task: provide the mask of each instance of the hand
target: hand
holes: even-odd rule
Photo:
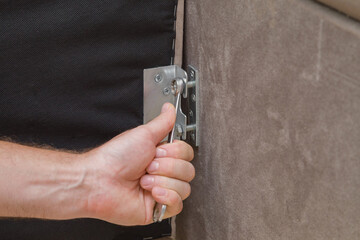
[[[171,144],[165,144],[159,145],[160,141],[164,139],[172,129],[175,122],[175,108],[170,104],[165,104],[160,115],[149,123],[123,133],[101,146],[89,152],[84,154],[86,174],[83,182],[88,190],[87,198],[86,211],[90,217],[100,219],[120,225],[144,225],[152,223],[153,210],[156,202],[167,205],[166,218],[176,215],[182,210],[182,201],[190,195],[190,187],[189,183],[195,176],[194,166],[190,163],[194,155],[191,146],[181,141],[177,141]]]

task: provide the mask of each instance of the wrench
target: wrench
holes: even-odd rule
[[[176,116],[180,107],[181,95],[184,89],[185,85],[184,81],[181,79],[174,79],[171,84],[172,92],[175,95],[176,99],[175,108]],[[162,221],[166,211],[167,207],[166,205],[162,204],[156,203],[154,209],[153,216],[153,220],[156,224],[156,222],[160,222]],[[175,123],[174,126],[168,137],[168,143],[173,143],[175,135],[175,125],[176,127]]]

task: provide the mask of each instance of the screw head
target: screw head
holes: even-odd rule
[[[196,102],[196,95],[194,94],[192,94],[191,98],[193,102]]]
[[[154,78],[154,79],[156,83],[160,83],[163,79],[162,75],[159,73],[160,74],[156,74]]]
[[[193,111],[191,109],[189,112],[189,116],[192,117],[193,117]]]
[[[171,89],[169,87],[165,87],[163,90],[163,94],[166,96],[167,96],[171,93]]]

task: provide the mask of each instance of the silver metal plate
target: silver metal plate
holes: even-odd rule
[[[189,118],[189,122],[187,127],[190,137],[190,143],[195,146],[199,146],[200,142],[200,136],[199,131],[200,129],[199,124],[200,116],[199,118],[200,110],[200,90],[199,71],[194,67],[190,65],[187,67],[188,79],[188,85],[192,84],[196,85],[188,88],[188,93],[187,91],[189,102],[189,114],[188,112]],[[189,130],[190,129],[195,129],[191,131],[189,131]]]
[[[186,85],[187,81],[187,73],[177,65],[168,66],[149,69],[144,69],[144,124],[145,124],[152,120],[160,114],[162,106],[167,102],[174,104],[176,100],[175,96],[171,91],[171,85],[173,80],[180,78],[184,80]],[[185,114],[181,111],[181,106],[177,113],[176,125],[182,128],[181,137],[182,139],[186,139],[186,124],[187,118]],[[179,139],[180,135],[175,138]]]
[[[199,95],[200,91],[199,84],[199,71],[195,68],[188,65],[187,72],[178,66],[176,65],[169,66],[147,69],[144,70],[144,124],[145,124],[157,117],[160,114],[163,104],[167,102],[175,104],[176,100],[172,86],[173,81],[180,79],[185,83],[185,87],[182,93],[182,98],[187,100],[182,103],[187,104],[189,112],[186,115],[182,112],[181,101],[178,108],[175,126],[175,133],[174,138],[177,139],[187,140],[194,146],[199,146],[200,141],[199,128]]]

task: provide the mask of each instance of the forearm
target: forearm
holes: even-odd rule
[[[87,203],[86,194],[87,190],[83,183],[86,176],[86,170],[81,164],[80,154],[76,154],[30,147],[17,144],[0,141],[0,216],[5,217],[28,217],[54,219],[66,219],[84,217],[85,213],[83,212]]]

